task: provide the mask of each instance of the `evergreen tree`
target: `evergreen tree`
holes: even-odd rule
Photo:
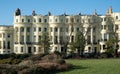
[[[107,43],[107,51],[105,51],[112,54],[114,52],[115,46],[115,39],[114,38],[110,38],[107,42],[106,45]]]
[[[48,53],[50,48],[50,41],[48,32],[43,32],[42,35],[41,41],[41,45],[44,51],[44,53]]]
[[[117,56],[118,45],[116,43],[116,39],[113,37],[108,40],[110,41],[107,41],[106,45],[107,43],[107,51],[105,51],[109,54],[111,54],[117,57],[118,55]]]
[[[76,49],[79,49],[77,50],[81,52],[79,53],[83,53],[83,52],[85,45],[85,38],[82,32],[81,33],[80,31],[76,33],[75,40],[75,44],[74,44]]]
[[[70,49],[72,49],[73,53],[77,48],[77,52],[80,54],[83,54],[84,49],[85,45],[85,38],[82,32],[78,31],[80,32],[77,32],[75,38],[75,42],[74,40],[71,44],[70,42]]]

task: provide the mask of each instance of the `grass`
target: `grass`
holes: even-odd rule
[[[120,74],[120,59],[93,59],[81,60],[77,60],[74,59],[70,60],[66,60],[67,63],[70,63],[74,65],[74,66],[71,70],[57,73],[58,74]]]

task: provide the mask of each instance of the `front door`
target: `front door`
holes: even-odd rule
[[[28,53],[32,53],[31,48],[32,47],[28,47]]]

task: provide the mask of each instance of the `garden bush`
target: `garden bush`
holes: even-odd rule
[[[8,59],[4,59],[0,60],[0,64],[17,64],[21,62],[21,60],[19,59],[7,58]]]

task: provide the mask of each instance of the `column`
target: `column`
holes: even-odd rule
[[[27,40],[27,27],[24,27],[24,48],[23,46],[24,50],[23,48],[23,53],[27,53],[26,48],[27,50],[27,44],[26,46]]]
[[[20,36],[21,38],[20,33],[20,28],[19,26],[18,33],[18,43],[20,43]]]
[[[25,45],[27,41],[26,39],[27,39],[26,27],[24,27],[24,41]]]
[[[86,46],[88,44],[88,38],[86,34],[85,39],[86,41],[87,39],[87,42],[85,42]]]
[[[92,47],[91,48],[91,52],[93,52],[93,27],[91,27],[91,43]]]
[[[104,33],[102,33],[102,41],[104,41]]]
[[[100,49],[102,53],[103,51],[103,45],[101,45],[101,49]]]
[[[54,45],[55,43],[54,44],[55,40],[54,42],[55,39],[55,30],[54,29],[56,28],[52,27],[53,33],[53,40],[52,41]]]
[[[109,39],[109,34],[107,34],[107,42]]]
[[[71,44],[72,32],[72,28],[71,30],[72,26],[69,26],[69,41]]]
[[[93,45],[93,27],[91,27],[91,42]]]
[[[36,26],[36,42],[39,42],[39,33],[38,26]]]
[[[58,36],[58,45],[60,42],[60,27],[58,27],[58,34],[57,32]]]

